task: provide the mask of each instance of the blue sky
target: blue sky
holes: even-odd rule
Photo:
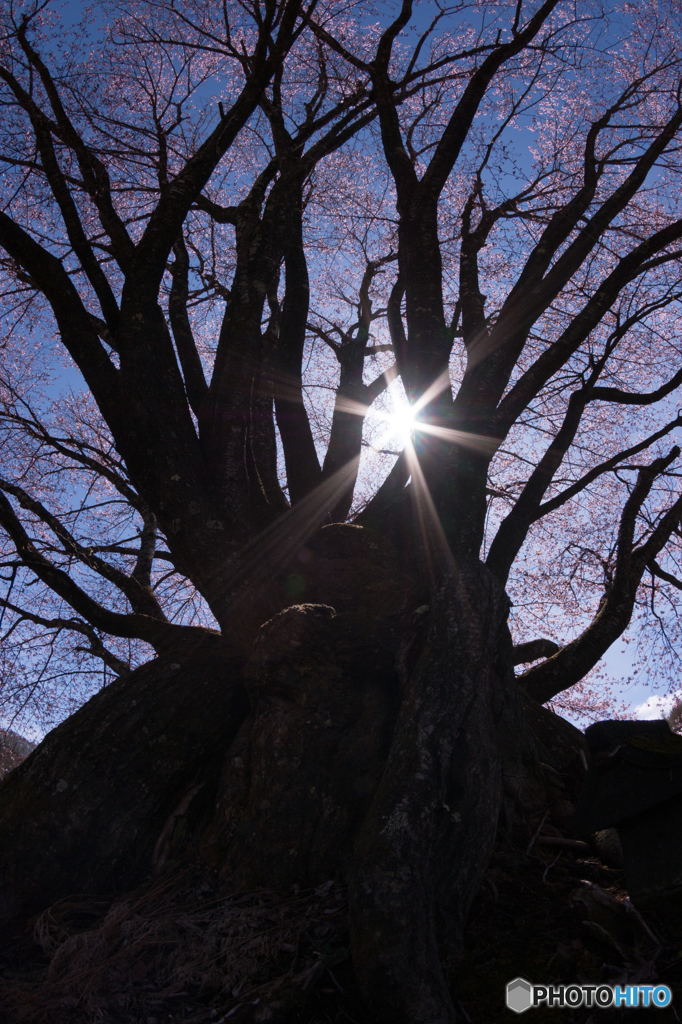
[[[661,712],[657,700],[648,681],[645,667],[634,680],[627,685],[619,696],[629,707],[632,713],[638,713],[643,717],[659,717]],[[615,642],[604,658],[604,664],[609,674],[616,679],[627,680],[633,673],[632,647],[626,647],[622,639]],[[55,384],[56,389],[71,387],[77,391],[83,386],[78,370],[58,368],[59,379]],[[63,5],[56,3],[54,8],[65,11],[67,22],[76,23],[86,5],[78,0],[71,0]],[[421,10],[417,12],[417,27],[422,28],[430,18],[433,8],[432,4],[420,4]]]

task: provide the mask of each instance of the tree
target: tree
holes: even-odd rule
[[[353,954],[362,991],[389,1020],[446,1021],[454,1015],[441,964],[458,944],[513,778],[535,785],[524,701],[547,702],[582,681],[646,602],[665,630],[660,602],[675,606],[680,515],[674,397],[682,381],[675,318],[682,289],[678,149],[682,119],[678,12],[675,6],[612,11],[561,2],[380,8],[374,21],[362,9],[295,0],[217,6],[149,0],[112,11],[112,27],[80,27],[85,43],[48,53],[55,26],[45,4],[9,9],[3,35],[5,205],[0,220],[7,286],[4,410],[6,465],[1,484],[8,670],[19,672],[18,651],[44,643],[63,673],[100,661],[119,678],[81,712],[96,717],[98,742],[115,726],[133,747],[140,711],[125,715],[133,692],[153,693],[153,668],[132,669],[155,650],[161,679],[191,661],[170,688],[183,719],[163,718],[178,736],[186,719],[212,752],[203,766],[196,744],[170,762],[138,814],[151,833],[203,790],[198,846],[227,876],[255,884],[309,883],[338,871],[349,879]],[[90,391],[55,410],[23,348],[30,330],[54,331]],[[66,766],[83,746],[91,794],[105,773],[75,716],[52,741]],[[22,793],[42,784],[40,750],[4,784],[6,814],[20,814]],[[191,705],[204,657],[215,695],[228,668],[237,690],[221,697],[222,733],[203,698]],[[579,623],[562,645],[532,632],[534,624],[562,607]],[[506,587],[522,612],[513,650]],[[26,831],[15,847],[27,865],[38,840]],[[121,863],[138,824],[119,831]],[[412,408],[399,417],[396,375]],[[141,745],[135,771],[152,762]]]

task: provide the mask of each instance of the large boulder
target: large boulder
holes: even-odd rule
[[[398,705],[398,682],[395,664],[400,635],[399,619],[363,618],[349,611],[338,613],[329,605],[307,604],[288,607],[261,628],[244,672],[252,715],[238,735],[227,757],[217,800],[216,819],[208,831],[202,853],[219,867],[229,887],[317,885],[337,875],[347,875],[354,839],[379,782],[387,758]]]
[[[198,819],[211,811],[224,755],[248,711],[239,665],[226,654],[219,636],[203,633],[172,653],[151,661],[105,688],[48,735],[31,755],[0,782],[0,925],[26,916],[69,894],[115,892],[137,885],[151,872],[153,859],[167,860],[175,823],[180,815]]]
[[[587,835],[608,828],[617,828],[622,846],[627,888],[631,899],[640,907],[667,913],[673,905],[678,913],[682,899],[682,737],[673,733],[665,720],[647,722],[600,722],[586,729],[586,736],[590,757],[589,769],[576,811],[570,825],[575,835]]]

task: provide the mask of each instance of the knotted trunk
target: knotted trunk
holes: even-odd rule
[[[387,1020],[435,1023],[454,1021],[454,1010],[441,964],[443,956],[458,946],[465,917],[493,847],[502,795],[503,767],[497,731],[504,718],[512,719],[518,715],[518,698],[504,659],[508,602],[502,589],[483,567],[475,563],[457,567],[443,580],[435,596],[421,637],[403,651],[401,661],[401,704],[388,762],[357,844],[351,878],[351,923],[355,967],[368,1002]]]
[[[546,795],[520,692],[515,685],[505,592],[483,566],[474,561],[449,572],[428,605],[369,619],[346,609],[338,615],[328,604],[289,607],[261,629],[245,674],[253,716],[230,750],[218,801],[219,813],[208,835],[214,859],[222,868],[224,886],[315,885],[335,875],[350,881],[351,943],[356,976],[369,1006],[385,1022],[443,1022],[455,1019],[442,962],[459,951],[465,918],[494,844],[503,794],[506,790],[505,814],[511,828],[523,806],[529,814],[543,806]]]
[[[289,606],[260,628],[246,665],[228,657],[219,637],[203,636],[193,648],[160,658],[106,689],[45,739],[32,756],[0,785],[0,820],[11,839],[1,850],[6,883],[2,906],[4,920],[36,911],[73,892],[109,892],[134,885],[183,857],[199,857],[220,875],[220,888],[312,886],[334,878],[349,884],[351,947],[356,979],[373,1014],[388,1022],[443,1022],[455,1020],[447,979],[447,961],[457,954],[468,909],[492,850],[502,806],[506,831],[544,805],[546,795],[522,692],[515,685],[505,591],[479,562],[462,563],[443,575],[427,604],[417,582],[392,566],[386,545],[362,529],[333,526],[309,543],[299,563],[306,597],[325,603]]]

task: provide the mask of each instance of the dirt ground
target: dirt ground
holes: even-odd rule
[[[345,892],[332,882],[309,893],[245,893],[217,896],[205,874],[186,868],[114,901],[80,897],[51,908],[7,949],[0,979],[1,1024],[213,1024],[273,1021],[301,1024],[382,1024],[364,1013],[354,983],[348,951]],[[462,953],[446,965],[459,1017],[466,1024],[502,1024],[519,1018],[504,1006],[506,983],[519,975],[534,984],[592,984],[665,983],[673,989],[673,1004],[666,1009],[609,1010],[533,1008],[526,1019],[533,1023],[608,1024],[644,1015],[663,1024],[682,1020],[682,928],[642,918],[628,903],[621,872],[580,851],[536,845],[527,852],[500,841],[472,911]]]

